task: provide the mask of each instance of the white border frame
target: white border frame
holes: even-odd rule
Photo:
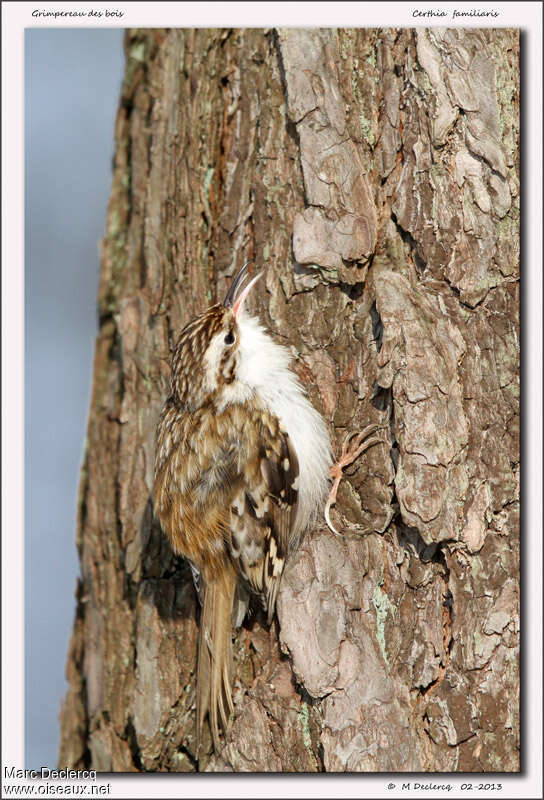
[[[539,117],[542,107],[542,6],[540,2],[460,3],[280,2],[193,2],[175,3],[153,2],[112,3],[2,2],[2,187],[3,191],[2,350],[3,403],[2,408],[2,527],[2,655],[2,780],[5,766],[24,767],[24,609],[23,574],[24,528],[23,498],[24,476],[23,450],[24,438],[24,118],[24,27],[230,27],[309,26],[338,27],[373,27],[378,26],[521,27],[523,38],[522,113],[523,127],[523,293],[524,435],[523,580],[525,601],[522,615],[524,696],[522,753],[525,772],[519,775],[488,776],[448,774],[415,776],[422,785],[451,785],[451,792],[431,789],[399,792],[402,783],[414,781],[414,775],[198,775],[103,775],[97,782],[110,785],[108,796],[117,798],[178,797],[274,797],[291,794],[301,798],[425,796],[542,798],[542,364],[542,132]],[[70,18],[32,17],[32,11],[78,11],[89,9],[122,11],[122,18]],[[503,791],[460,791],[461,783],[503,783]],[[477,17],[456,21],[450,16],[453,10],[498,12],[498,17]],[[446,18],[413,16],[415,11],[447,11]]]

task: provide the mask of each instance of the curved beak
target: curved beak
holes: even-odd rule
[[[248,276],[248,267],[254,261],[252,259],[245,263],[236,275],[227,293],[223,302],[224,306],[232,309],[235,319],[238,316],[245,300],[252,288],[261,276],[262,272],[255,275],[249,283],[242,289],[244,283]]]

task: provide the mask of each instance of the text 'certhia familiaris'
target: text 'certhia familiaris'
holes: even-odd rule
[[[231,650],[232,627],[243,623],[251,593],[260,597],[270,622],[274,613],[279,584],[287,557],[297,548],[302,535],[327,496],[331,451],[329,437],[324,421],[310,403],[296,375],[289,369],[290,353],[272,339],[255,318],[248,315],[243,305],[259,274],[244,287],[247,275],[247,263],[236,276],[222,304],[214,305],[183,328],[173,352],[170,394],[159,417],[154,489],[155,510],[175,552],[189,559],[202,605],[200,625],[197,685],[197,753],[204,720],[208,712],[215,750],[219,748],[219,717],[225,731],[233,708]]]

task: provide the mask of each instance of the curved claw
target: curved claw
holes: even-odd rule
[[[333,525],[330,519],[330,509],[336,498],[332,499],[330,494],[325,506],[324,513],[325,520],[328,527],[334,535],[339,536],[341,535],[336,529]]]

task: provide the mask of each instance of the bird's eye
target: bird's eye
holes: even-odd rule
[[[229,331],[226,335],[224,339],[224,343],[227,345],[232,345],[235,341],[236,338],[233,332],[234,331]]]

